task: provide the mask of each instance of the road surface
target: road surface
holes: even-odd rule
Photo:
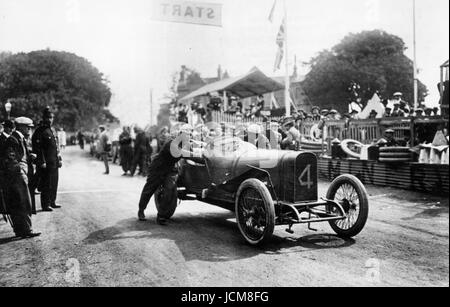
[[[272,286],[449,286],[449,214],[448,199],[423,194],[384,188],[368,187],[371,209],[368,223],[364,231],[353,240],[345,241],[334,236],[330,227],[325,224],[315,225],[317,232],[311,231],[304,226],[294,227],[295,235],[287,234],[284,227],[277,228],[272,242],[263,249],[247,246],[240,234],[232,213],[200,202],[183,202],[169,226],[164,227],[155,224],[155,209],[152,201],[147,212],[149,222],[138,222],[136,218],[138,201],[145,179],[122,177],[119,166],[113,166],[111,175],[104,177],[102,164],[77,148],[67,148],[64,154],[65,164],[61,172],[58,202],[64,207],[53,213],[39,213],[33,219],[35,230],[43,232],[42,237],[26,240],[14,240],[9,225],[0,221],[0,286],[223,286],[227,287]],[[321,182],[319,188],[321,195],[325,195],[329,183]]]

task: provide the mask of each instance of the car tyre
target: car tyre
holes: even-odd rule
[[[178,205],[177,179],[177,176],[168,176],[165,180],[163,184],[155,193],[155,203],[157,211],[159,216],[166,219],[170,219],[174,215]]]
[[[235,207],[236,218],[240,232],[249,244],[257,246],[267,243],[273,235],[275,223],[275,212],[273,199],[268,189],[260,180],[254,179],[248,179],[242,183],[238,190]]]
[[[360,159],[361,157],[361,153],[355,152],[351,150],[349,145],[352,144],[356,145],[356,146],[361,148],[364,145],[360,142],[355,140],[348,139],[341,142],[341,147],[344,152],[349,156],[353,158]]]
[[[359,234],[363,229],[367,221],[369,212],[369,204],[367,191],[361,181],[356,177],[352,175],[342,175],[335,179],[330,186],[327,193],[327,199],[340,203],[347,215],[346,220],[330,221],[329,223],[332,229],[336,232],[339,237],[346,238],[351,238]]]

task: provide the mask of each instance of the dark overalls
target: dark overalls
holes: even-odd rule
[[[131,137],[129,133],[123,132],[119,137],[119,143],[120,147],[119,151],[120,161],[122,168],[125,173],[132,170],[133,158],[132,138]]]
[[[149,144],[149,140],[145,134],[144,132],[141,132],[136,135],[135,147],[134,149],[133,164],[131,170],[131,174],[134,175],[136,171],[137,167],[139,167],[139,174],[144,175],[145,175],[147,171],[145,167],[147,155],[151,155],[151,148]]]
[[[176,165],[180,160],[182,158],[176,158],[172,156],[170,148],[173,141],[168,141],[163,147],[159,154],[154,158],[149,167],[149,172],[146,183],[143,189],[140,200],[139,205],[139,211],[144,212],[148,205],[152,197],[157,190],[165,181],[168,176],[175,175],[177,174]]]

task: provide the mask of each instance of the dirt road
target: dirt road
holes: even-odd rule
[[[277,229],[272,243],[262,249],[249,246],[242,239],[232,213],[198,202],[183,202],[169,226],[163,228],[155,223],[155,210],[152,202],[147,213],[149,221],[144,223],[136,221],[137,205],[144,179],[123,177],[119,167],[113,166],[111,176],[103,176],[102,164],[76,148],[68,148],[64,154],[65,165],[62,170],[58,202],[64,207],[53,213],[40,213],[33,219],[35,230],[44,232],[40,238],[17,241],[11,238],[13,234],[8,224],[0,221],[0,286],[302,286],[449,286],[449,220],[448,199],[393,189],[369,187],[371,211],[366,229],[355,240],[345,241],[336,237],[328,225],[316,225],[318,232],[309,231],[305,226],[296,226],[294,235],[287,234],[282,227]],[[328,183],[322,182],[319,187],[321,195],[325,195]]]

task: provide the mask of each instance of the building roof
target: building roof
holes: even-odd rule
[[[305,76],[299,76],[295,77],[291,76],[290,78],[291,84],[300,83],[304,81],[305,80]],[[276,77],[271,77],[271,78],[279,83],[283,84],[284,86],[285,82],[285,77],[283,76],[278,76]]]
[[[242,98],[247,98],[271,92],[275,92],[283,89],[284,85],[271,78],[268,77],[257,68],[256,67],[243,76],[230,78],[211,83],[204,86],[186,96],[180,100],[183,101],[206,95],[214,92],[225,91]]]

